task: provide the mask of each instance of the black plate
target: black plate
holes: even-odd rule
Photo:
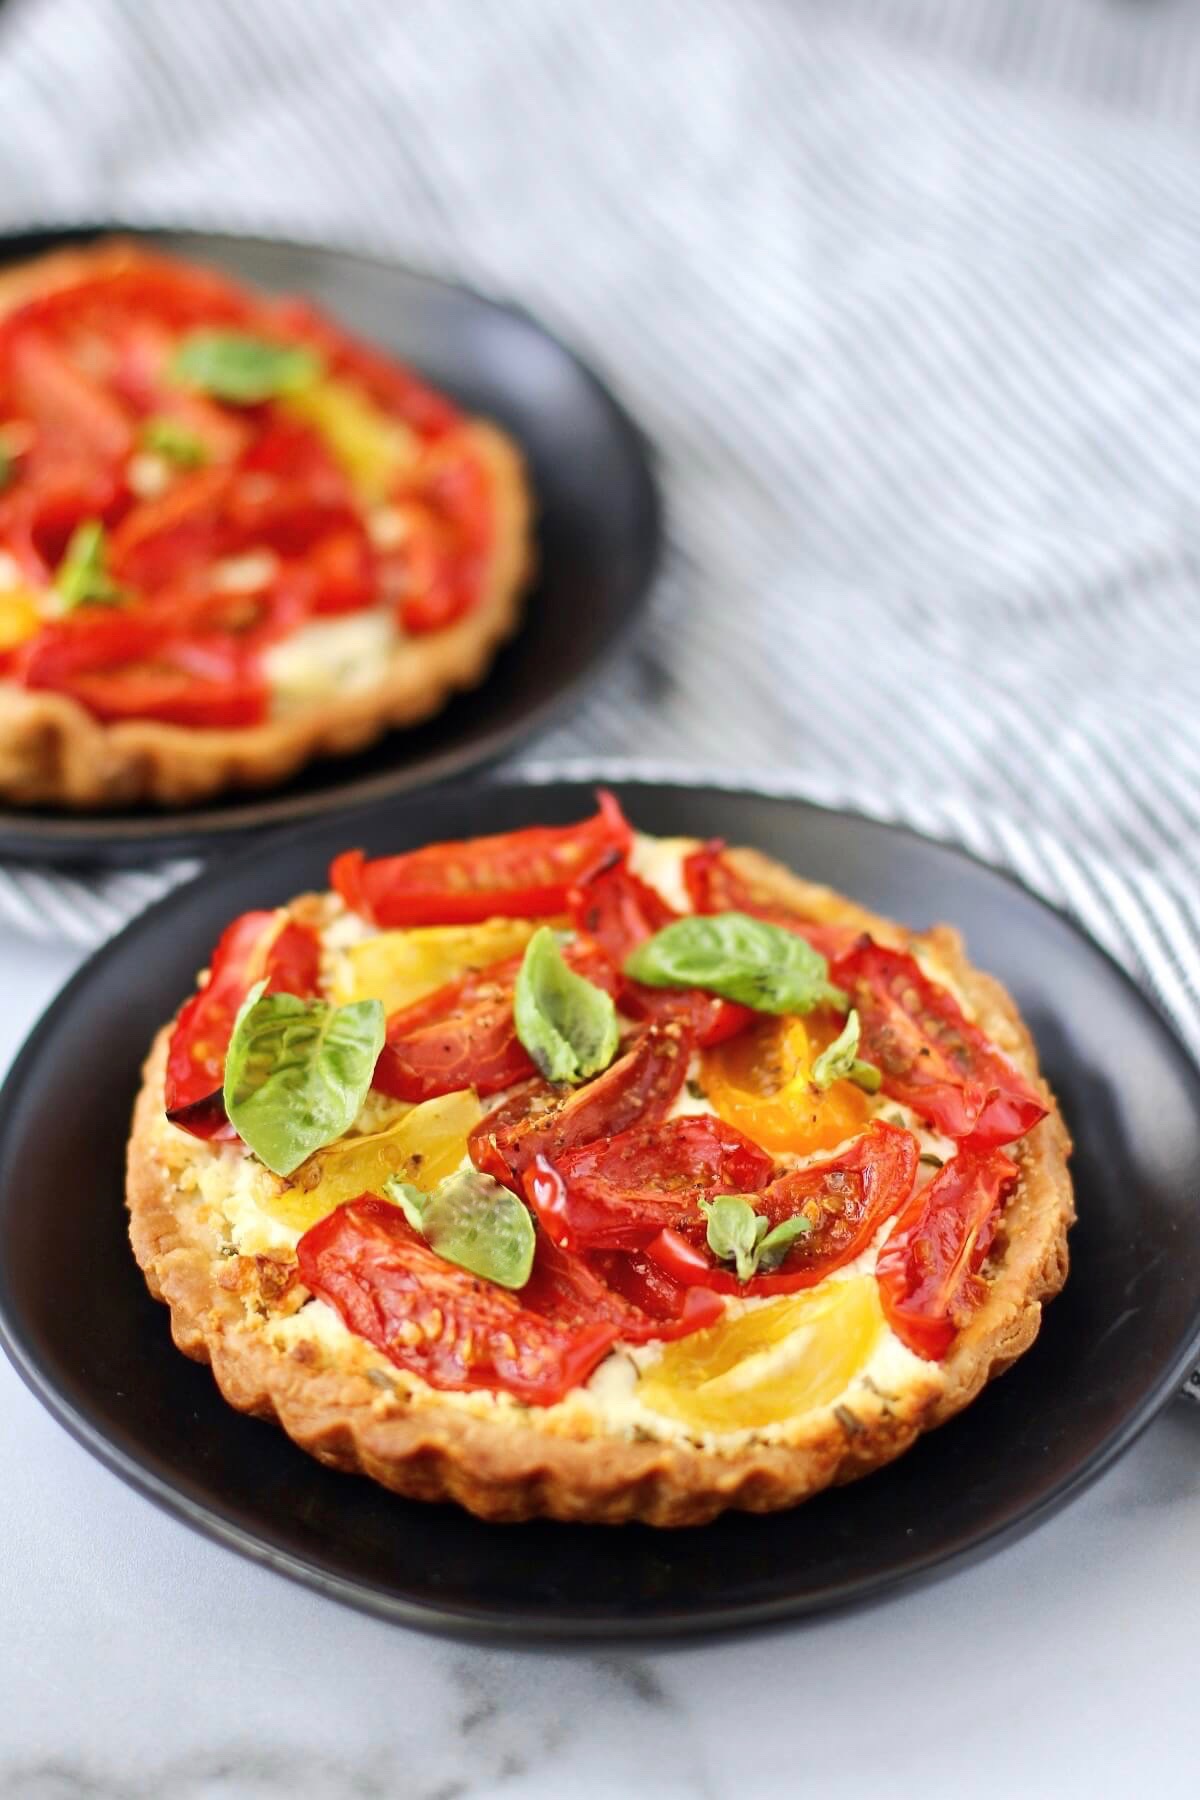
[[[207,852],[220,840],[301,820],[421,787],[496,759],[546,722],[602,665],[637,619],[657,560],[660,540],[659,502],[645,443],[632,420],[592,371],[529,314],[454,283],[361,255],[256,238],[167,230],[136,233],[157,248],[216,267],[263,289],[309,294],[350,327],[404,358],[462,404],[507,426],[527,454],[537,499],[539,571],[520,634],[501,651],[486,682],[416,730],[393,732],[361,755],[313,763],[282,790],[230,796],[202,808],[77,816],[36,809],[0,809],[0,854],[57,863],[138,864],[150,857]],[[0,237],[0,265],[96,235],[95,228]]]
[[[0,1098],[0,1329],[19,1372],[59,1420],[120,1476],[202,1531],[325,1592],[393,1620],[450,1631],[535,1638],[679,1633],[772,1619],[864,1599],[958,1566],[1040,1521],[1105,1469],[1176,1389],[1200,1341],[1200,1076],[1157,1013],[1101,950],[1019,886],[959,853],[893,828],[775,798],[654,786],[623,790],[630,817],[657,833],[713,833],[755,845],[914,925],[945,917],[965,928],[973,954],[1016,992],[1076,1137],[1080,1222],[1072,1237],[1073,1275],[1031,1352],[960,1417],[889,1468],[783,1516],[729,1516],[700,1531],[485,1525],[454,1509],[405,1503],[367,1482],[325,1470],[269,1426],[237,1415],[220,1401],[208,1372],[172,1349],[165,1310],[149,1299],[126,1244],[121,1200],[126,1124],[143,1051],[231,915],[320,883],[332,852],[359,841],[376,853],[461,833],[572,819],[591,809],[588,789],[564,784],[408,797],[349,822],[309,828],[221,866],[156,907],[83,968],[30,1037]]]

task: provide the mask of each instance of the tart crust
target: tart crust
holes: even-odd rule
[[[278,1423],[298,1445],[331,1467],[364,1474],[410,1499],[457,1502],[485,1520],[514,1521],[537,1517],[592,1523],[640,1522],[671,1527],[705,1523],[729,1508],[759,1513],[789,1507],[832,1484],[854,1480],[901,1454],[922,1433],[952,1417],[1033,1343],[1045,1303],[1061,1289],[1068,1270],[1067,1233],[1075,1215],[1067,1161],[1071,1146],[1056,1101],[1039,1073],[1032,1040],[1006,990],[967,962],[959,935],[945,925],[917,935],[799,878],[755,852],[739,851],[734,860],[765,898],[787,899],[815,916],[871,929],[881,942],[930,952],[957,987],[982,1027],[1037,1084],[1051,1111],[1013,1152],[1021,1171],[986,1268],[988,1296],[943,1363],[931,1365],[897,1397],[857,1387],[852,1408],[819,1408],[770,1433],[736,1433],[643,1441],[608,1432],[569,1401],[545,1409],[495,1405],[489,1396],[447,1396],[397,1368],[363,1339],[353,1339],[332,1358],[305,1340],[285,1350],[268,1339],[261,1309],[271,1309],[270,1280],[253,1257],[220,1258],[198,1201],[179,1181],[180,1137],[163,1119],[163,1076],[169,1025],[159,1035],[146,1064],[129,1144],[127,1197],[131,1242],[152,1294],[169,1305],[174,1342],[189,1356],[210,1364],[224,1398],[237,1409]]]
[[[101,722],[68,696],[0,680],[0,798],[15,804],[89,810],[149,804],[175,806],[202,802],[222,790],[277,786],[316,757],[346,755],[364,749],[390,729],[417,725],[441,710],[454,693],[480,684],[500,647],[520,624],[523,595],[533,572],[532,505],[523,459],[510,437],[486,421],[472,420],[464,432],[490,472],[494,499],[494,541],[479,600],[470,613],[444,630],[405,639],[394,648],[373,685],[317,701],[261,725],[227,730],[200,730],[150,721]],[[62,251],[0,273],[0,317],[30,298],[145,255],[136,245],[113,239],[94,249]]]

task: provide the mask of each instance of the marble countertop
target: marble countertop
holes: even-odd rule
[[[196,1536],[121,1484],[57,1427],[0,1360],[0,1438],[7,1454],[0,1489],[0,1795],[15,1800],[351,1800],[549,1799],[567,1790],[578,1798],[818,1795],[824,1800],[920,1793],[923,1799],[1150,1794],[1161,1800],[1197,1793],[1196,1757],[1186,1719],[1196,1694],[1195,1584],[1200,1565],[1200,1408],[1171,1407],[1112,1472],[1048,1526],[970,1571],[873,1609],[673,1650],[613,1647],[524,1651],[472,1647],[413,1634],[342,1609]],[[78,958],[72,952],[0,940],[0,1062],[6,1067],[29,1027]]]

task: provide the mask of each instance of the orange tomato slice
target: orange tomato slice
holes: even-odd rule
[[[842,1023],[829,1011],[821,1010],[806,1018],[767,1019],[704,1054],[702,1084],[717,1114],[766,1149],[801,1154],[833,1148],[862,1131],[871,1111],[867,1096],[853,1084],[841,1079],[823,1091],[812,1084],[811,1071],[815,1058],[836,1038]]]

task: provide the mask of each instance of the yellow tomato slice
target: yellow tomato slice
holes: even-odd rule
[[[32,636],[41,628],[43,620],[33,595],[25,589],[17,588],[0,592],[0,652],[12,649]]]
[[[343,1139],[311,1156],[295,1172],[286,1188],[263,1204],[265,1210],[287,1227],[303,1232],[339,1205],[365,1192],[381,1193],[384,1181],[395,1175],[428,1192],[459,1167],[467,1151],[467,1136],[482,1115],[482,1108],[473,1090],[463,1090],[413,1106],[399,1121],[384,1131]]]
[[[832,1148],[861,1131],[871,1111],[865,1093],[844,1079],[821,1091],[811,1084],[811,1067],[816,1057],[838,1034],[841,1022],[824,1010],[807,1018],[767,1019],[704,1054],[702,1079],[705,1091],[717,1114],[769,1150],[801,1154]]]
[[[535,922],[499,919],[476,925],[433,927],[385,931],[347,950],[334,979],[335,996],[341,1003],[378,997],[389,1015],[469,973],[522,952],[535,928]]]
[[[869,1360],[884,1327],[876,1280],[869,1276],[829,1282],[825,1287],[773,1301],[669,1345],[640,1383],[637,1397],[649,1408],[699,1430],[731,1430],[761,1427],[835,1401]]]
[[[401,422],[386,415],[355,384],[328,378],[287,396],[280,402],[286,411],[315,428],[362,498],[370,503],[382,501],[403,471],[415,462],[421,445],[415,434]]]

